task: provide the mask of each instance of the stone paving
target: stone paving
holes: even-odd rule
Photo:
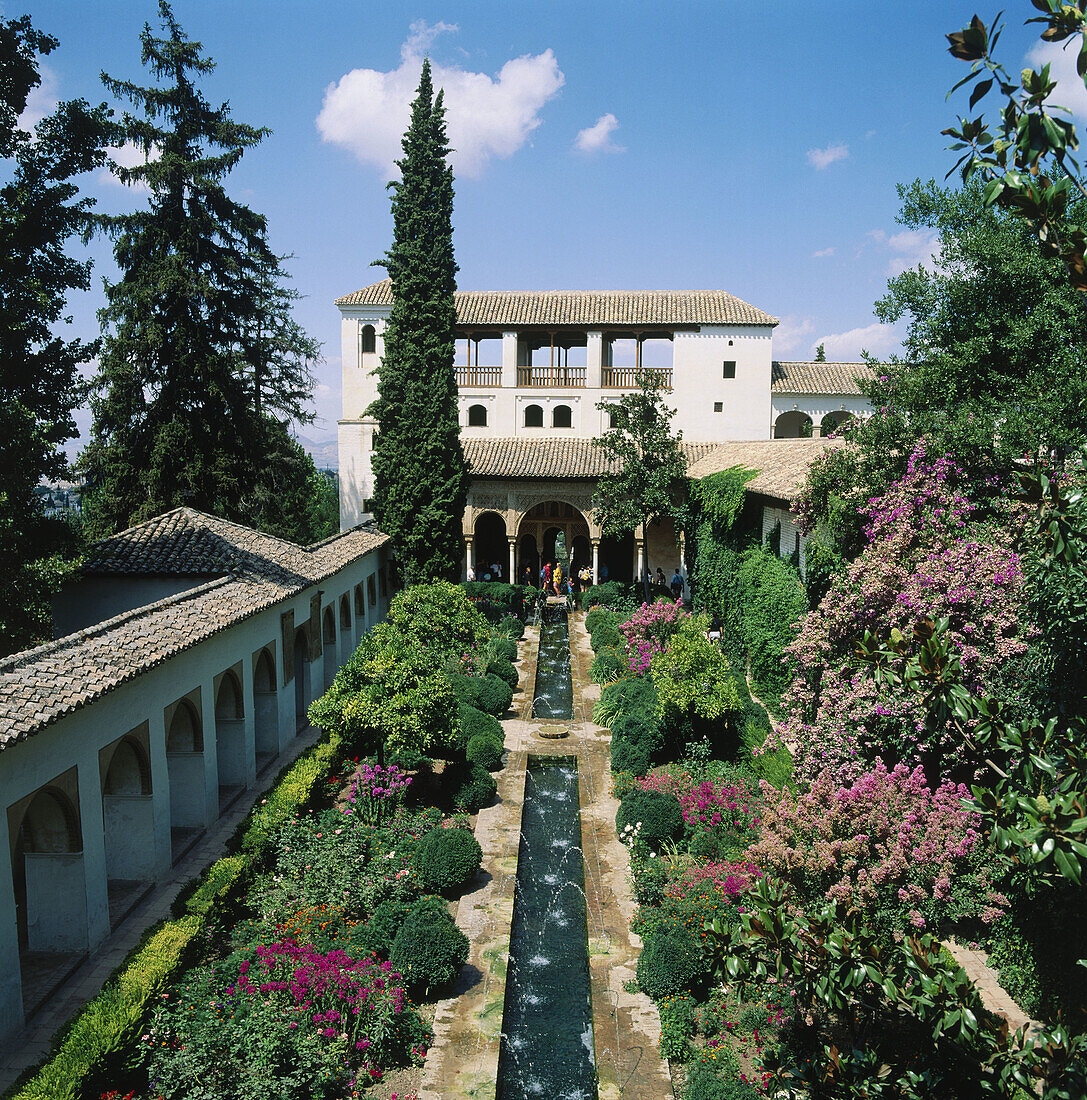
[[[172,903],[182,888],[225,852],[225,845],[256,800],[273,784],[281,770],[318,739],[319,731],[309,726],[278,757],[277,767],[267,769],[257,780],[256,786],[242,793],[230,808],[172,869],[168,877],[157,883],[120,923],[107,939],[55,989],[42,1009],[31,1017],[23,1031],[13,1036],[0,1053],[0,1091],[8,1088],[19,1075],[42,1060],[49,1051],[54,1034],[100,991],[114,971],[140,942],[148,928],[168,916]]]
[[[498,800],[478,815],[475,832],[483,850],[483,865],[477,888],[460,900],[456,919],[472,941],[471,956],[452,995],[437,1006],[434,1045],[426,1061],[418,1100],[494,1100],[524,785],[528,754],[576,755],[578,761],[595,1046],[601,1100],[664,1100],[673,1096],[667,1067],[658,1054],[660,1024],[655,1005],[641,993],[629,993],[623,986],[633,979],[641,941],[628,930],[634,903],[630,893],[628,852],[615,835],[614,820],[617,804],[610,796],[609,731],[588,721],[596,688],[582,689],[592,657],[579,615],[570,616],[575,721],[548,723],[567,727],[567,737],[553,740],[539,736],[539,723],[527,720],[535,677],[538,633],[528,631],[519,667],[521,688],[513,703],[515,716],[504,721],[508,756],[505,768],[498,775]]]
[[[1028,1033],[1032,1034],[1041,1028],[1040,1023],[1030,1018],[999,985],[997,973],[988,965],[987,957],[984,952],[958,944],[955,940],[951,939],[944,943],[977,988],[985,1008],[1006,1020],[1012,1033],[1024,1026],[1028,1028]]]

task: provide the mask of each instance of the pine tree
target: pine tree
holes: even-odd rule
[[[77,367],[94,356],[96,345],[54,336],[53,328],[63,317],[67,292],[89,287],[90,263],[67,256],[64,250],[71,237],[88,232],[92,199],[80,198],[72,177],[102,165],[111,130],[107,107],[90,108],[83,100],[63,103],[30,133],[17,125],[30,93],[40,82],[37,56],[56,49],[57,39],[37,31],[25,17],[11,21],[0,19],[0,155],[10,175],[0,189],[0,654],[15,651],[48,635],[51,626],[49,596],[64,575],[75,549],[69,525],[45,518],[33,491],[42,478],[58,478],[67,471],[61,445],[76,434],[72,413],[83,393]]]
[[[148,88],[102,75],[106,88],[141,109],[123,118],[123,137],[143,150],[145,163],[114,170],[123,183],[141,183],[151,192],[147,209],[101,220],[113,237],[121,280],[106,287],[107,304],[99,316],[106,334],[95,398],[92,442],[79,460],[93,489],[89,500],[95,534],[105,534],[183,503],[248,523],[264,512],[253,503],[268,489],[269,455],[283,454],[281,417],[305,423],[313,417],[304,407],[312,385],[309,365],[319,349],[289,317],[294,293],[283,288],[280,260],[267,246],[265,218],[227,196],[222,182],[244,153],[270,132],[234,120],[227,105],[212,109],[194,83],[215,65],[179,26],[166,0],[159,0],[164,37],[155,37],[147,24],[141,34],[142,58],[160,84]]]
[[[455,278],[457,270],[452,241],[453,180],[448,155],[442,91],[434,97],[429,62],[424,61],[420,83],[403,143],[400,181],[392,183],[393,244],[383,260],[392,282],[393,304],[384,339],[385,352],[379,373],[378,396],[370,410],[380,424],[373,459],[375,486],[375,518],[393,540],[407,582],[457,577],[462,550],[461,523],[467,495],[467,472],[458,427],[454,368]]]

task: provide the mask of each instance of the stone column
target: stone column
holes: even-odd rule
[[[599,555],[600,539],[591,539],[592,553],[592,582],[594,585],[599,584]]]
[[[469,567],[474,566],[473,551],[474,540],[472,536],[464,536],[465,548],[465,556],[464,579],[467,580]]]
[[[586,358],[587,367],[586,376],[586,388],[597,389],[601,387],[601,375],[603,348],[603,337],[602,332],[590,332],[586,334],[587,339]]]
[[[646,548],[645,531],[643,526],[639,525],[634,532],[634,538],[636,550],[636,558],[635,581],[640,582],[644,575],[646,555]]]
[[[504,331],[502,338],[502,358],[501,381],[502,387],[512,389],[516,387],[517,377],[518,332],[514,331]]]
[[[678,534],[679,564],[681,574],[686,578],[687,576],[687,570],[685,558],[685,532],[681,529]]]
[[[515,537],[508,537],[509,551],[509,572],[507,582],[512,584],[519,582],[516,573],[516,553],[517,541]]]

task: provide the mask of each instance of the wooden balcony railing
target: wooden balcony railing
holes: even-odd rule
[[[637,388],[637,376],[639,372],[657,376],[665,388],[670,390],[672,386],[672,368],[640,368],[632,366],[602,367],[601,384],[603,388],[622,388],[633,389]]]
[[[586,366],[523,366],[517,368],[517,387],[586,387]]]
[[[473,366],[456,365],[455,369],[456,383],[459,387],[501,387],[501,366]]]

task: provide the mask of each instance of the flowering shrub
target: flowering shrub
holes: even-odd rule
[[[391,816],[411,782],[411,778],[394,765],[383,766],[364,763],[358,768],[347,793],[347,805],[343,811],[345,815],[355,814],[367,824],[377,824]]]
[[[693,718],[714,722],[740,711],[742,706],[727,659],[720,649],[706,638],[707,617],[687,615],[670,641],[669,648],[658,653],[651,659],[651,669],[658,697],[658,715],[668,721],[675,722]]]
[[[754,828],[759,822],[752,792],[744,780],[732,783],[719,779],[704,779],[698,782],[685,772],[663,771],[636,780],[634,785],[641,790],[662,792],[675,795],[680,804],[684,821],[690,834],[718,829],[726,829],[749,840],[754,839]]]
[[[866,507],[868,547],[836,579],[819,606],[805,618],[799,637],[787,651],[798,672],[783,699],[784,721],[765,748],[791,747],[798,779],[810,783],[829,768],[843,784],[863,773],[866,763],[879,759],[890,765],[961,754],[961,744],[949,742],[947,731],[927,729],[919,696],[895,696],[881,690],[851,659],[853,643],[868,629],[883,635],[895,627],[908,634],[921,619],[949,617],[949,638],[961,652],[964,677],[970,691],[988,687],[1009,660],[1023,653],[1030,634],[1019,618],[1024,602],[1023,579],[1011,524],[985,526],[976,520],[971,502],[955,487],[961,472],[945,458],[929,459],[922,441],[911,454],[906,475]]]
[[[677,603],[662,601],[657,603],[641,605],[630,618],[620,624],[619,629],[625,640],[629,667],[634,673],[643,673],[648,670],[653,656],[668,648],[670,641],[690,615]]]
[[[794,884],[803,899],[819,897],[875,912],[877,922],[898,929],[963,916],[978,916],[985,922],[995,918],[1004,899],[990,891],[984,868],[980,864],[980,818],[961,804],[967,789],[946,781],[934,790],[927,786],[922,769],[900,764],[890,771],[880,763],[847,786],[837,787],[829,773],[816,780],[808,793],[798,796],[763,785],[762,837],[750,848],[750,857],[770,875]]]
[[[272,1095],[289,1099],[341,1096],[355,1084],[364,1088],[393,1064],[419,1063],[431,1037],[406,998],[398,974],[386,963],[351,959],[340,951],[324,953],[313,946],[287,938],[238,952],[223,964],[197,968],[174,997],[165,997],[144,1037],[151,1093],[173,1100],[183,1097],[207,1100],[228,1096],[251,1100]]]

